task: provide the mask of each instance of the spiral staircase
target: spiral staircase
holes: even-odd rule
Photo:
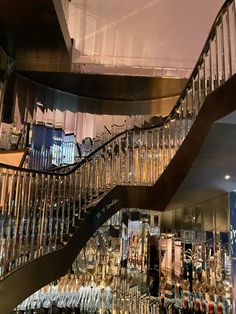
[[[236,109],[236,36],[236,20],[235,1],[227,0],[216,18],[196,66],[185,88],[173,110],[161,125],[147,128],[129,130],[115,136],[80,162],[71,166],[58,168],[53,171],[38,171],[14,167],[1,164],[0,175],[0,207],[1,213],[0,236],[0,313],[10,313],[15,306],[36,290],[64,274],[92,234],[110,217],[121,208],[145,208],[163,211],[178,189],[195,160],[213,123]]]

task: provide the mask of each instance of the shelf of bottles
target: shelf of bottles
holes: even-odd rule
[[[221,84],[235,72],[235,37],[235,1],[228,1],[213,27],[202,54],[187,86],[172,113],[162,126],[149,129],[139,129],[125,132],[112,139],[105,145],[91,154],[68,173],[54,173],[13,168],[5,166],[0,168],[0,213],[1,217],[0,234],[0,268],[2,277],[26,262],[53,251],[65,244],[65,237],[69,235],[73,227],[77,227],[79,219],[85,216],[87,207],[97,201],[116,185],[153,185],[165,169],[183,142],[207,95]]]
[[[72,312],[75,311],[97,313],[103,313],[107,311],[114,314],[123,313],[138,313],[143,314],[150,309],[151,313],[158,313],[158,306],[157,297],[151,297],[148,293],[148,289],[143,290],[146,285],[146,275],[147,271],[143,271],[139,268],[135,269],[128,267],[121,267],[121,261],[129,255],[123,254],[124,220],[124,215],[130,218],[128,220],[129,239],[127,249],[132,251],[133,233],[139,236],[139,242],[147,245],[148,234],[143,232],[143,226],[149,231],[150,225],[146,220],[143,222],[138,220],[144,212],[143,210],[130,210],[121,210],[105,223],[89,240],[74,262],[71,266],[66,275],[51,283],[36,292],[25,300],[16,308],[16,312],[31,310],[39,310],[43,308],[53,312],[55,308],[60,308],[62,312],[68,307]],[[131,220],[132,212],[136,214],[136,219]],[[145,211],[145,217],[149,212]]]
[[[228,211],[229,201],[229,196],[226,194],[215,199],[198,204],[192,207],[183,208],[172,211],[171,227],[168,233],[162,233],[159,239],[160,257],[160,297],[162,304],[162,309],[165,310],[170,306],[174,308],[185,310],[186,313],[197,312],[208,308],[210,313],[233,313],[234,294],[232,292],[234,288],[232,260],[232,226],[229,218],[231,209]],[[161,229],[167,227],[163,225]]]

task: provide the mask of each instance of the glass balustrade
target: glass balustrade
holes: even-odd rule
[[[135,129],[121,133],[96,150],[76,165],[59,168],[56,172],[37,171],[15,168],[2,165],[0,171],[0,216],[0,274],[2,278],[15,269],[26,263],[60,248],[69,240],[80,220],[85,217],[89,207],[99,200],[116,185],[134,185],[149,186],[153,185],[164,171],[186,137],[207,95],[220,85],[234,73],[236,68],[235,57],[236,44],[235,13],[235,1],[227,1],[216,20],[197,64],[185,89],[171,114],[161,126],[144,129]]]

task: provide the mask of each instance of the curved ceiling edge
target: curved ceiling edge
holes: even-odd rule
[[[182,92],[188,80],[179,78],[154,77],[134,76],[111,75],[93,74],[70,73],[64,72],[47,72],[25,71],[21,71],[17,74],[22,77],[51,88],[55,89],[75,95],[99,99],[114,100],[135,100],[137,99],[142,100],[157,99],[175,96]]]
[[[72,108],[71,107],[72,111],[83,112],[94,114],[120,115],[160,115],[165,116],[169,114],[176,102],[179,96],[177,94],[176,96],[163,98],[159,99],[141,100],[110,100],[77,96],[77,103],[76,108]]]

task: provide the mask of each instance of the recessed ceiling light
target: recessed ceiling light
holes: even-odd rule
[[[229,176],[228,174],[224,176],[225,181],[226,180],[229,180],[230,178],[230,174]]]

